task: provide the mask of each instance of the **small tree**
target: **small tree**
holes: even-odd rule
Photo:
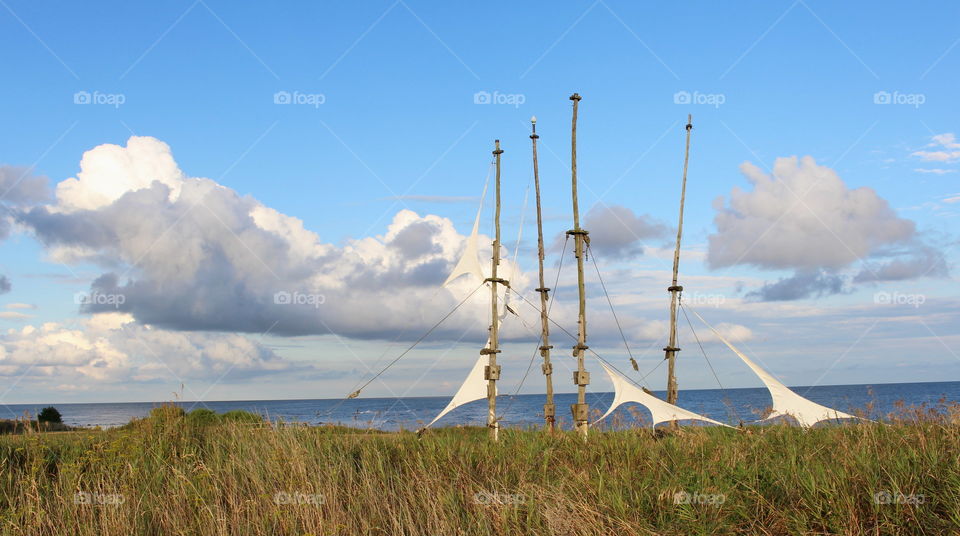
[[[39,422],[56,423],[62,423],[62,417],[59,411],[53,406],[49,406],[42,409],[38,414],[37,419]]]

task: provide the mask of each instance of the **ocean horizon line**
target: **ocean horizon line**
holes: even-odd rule
[[[328,398],[283,398],[233,399],[171,400],[111,401],[38,402],[5,402],[0,405],[7,406],[50,405],[139,404],[192,404],[201,405],[207,403],[245,403],[268,402],[301,402],[305,401],[324,402],[334,402],[344,400],[347,396]],[[847,387],[869,387],[876,386],[949,384],[960,383],[960,380],[944,380],[940,381],[882,382],[807,385],[789,385],[790,390]],[[403,400],[449,398],[454,394],[448,395],[397,396],[379,396],[363,397],[364,400]],[[696,388],[682,389],[681,392],[746,391],[751,390],[766,390],[762,385],[755,387],[736,387]],[[498,398],[503,398],[544,395],[544,393],[518,393],[514,394],[497,394]],[[576,394],[576,391],[555,391],[555,395]],[[610,394],[614,391],[590,391],[594,395]],[[666,393],[665,389],[651,389],[655,393]]]

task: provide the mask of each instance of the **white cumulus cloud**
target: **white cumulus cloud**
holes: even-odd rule
[[[415,338],[480,282],[458,281],[453,293],[439,287],[461,252],[465,239],[447,218],[404,210],[397,213],[383,235],[350,240],[340,245],[324,242],[298,220],[207,178],[190,177],[178,168],[168,145],[154,138],[133,136],[125,147],[106,143],[84,153],[79,174],[56,186],[56,203],[21,210],[18,219],[46,245],[52,258],[65,263],[93,262],[104,268],[83,308],[85,312],[126,311],[140,322],[168,329],[264,333],[287,335],[335,333],[352,337],[393,339],[401,332]],[[465,328],[474,326],[479,335],[485,330],[483,299],[478,296],[435,335],[460,338]],[[500,268],[511,275],[514,288],[525,288],[529,277],[506,260]]]
[[[772,270],[794,270],[794,275],[766,285],[748,296],[765,300],[790,300],[838,293],[845,290],[845,279],[836,273],[859,261],[864,264],[863,272],[854,281],[872,281],[946,275],[946,267],[941,256],[931,255],[931,248],[921,240],[913,221],[899,217],[887,201],[869,187],[849,188],[833,169],[817,164],[811,156],[778,158],[770,174],[749,163],[741,164],[741,171],[753,187],[749,192],[734,187],[728,201],[718,198],[714,222],[718,231],[709,236],[708,263],[713,268],[741,265],[749,265]]]
[[[178,332],[164,330],[138,324],[131,315],[124,313],[100,313],[89,317],[62,323],[52,322],[10,330],[0,336],[0,369],[7,375],[31,374],[35,376],[101,382],[195,380],[217,380],[224,375],[228,380],[246,376],[297,371],[297,366],[279,357],[271,350],[242,335]]]

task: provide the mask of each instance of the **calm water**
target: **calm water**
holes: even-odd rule
[[[311,424],[332,423],[387,430],[416,429],[433,418],[449,402],[449,397],[412,397],[408,398],[362,398],[345,401],[324,399],[306,400],[214,401],[178,403],[186,409],[205,407],[220,413],[238,409],[259,413],[272,419]],[[873,403],[872,416],[877,417],[894,410],[895,403],[900,400],[908,404],[935,404],[942,398],[955,402],[960,401],[960,382],[939,382],[935,383],[916,383],[803,387],[793,388],[796,392],[817,402],[844,411],[863,409]],[[765,388],[717,390],[681,390],[679,406],[730,424],[756,420],[756,414],[772,403]],[[65,423],[75,426],[94,426],[111,427],[125,424],[133,418],[146,416],[157,402],[129,403],[54,404],[62,414]],[[515,397],[498,397],[498,408],[503,415],[503,426],[535,426],[542,423],[543,395],[522,395]],[[457,408],[434,426],[483,425],[486,419],[486,401],[482,400]],[[636,415],[649,420],[649,415],[643,407],[630,404],[621,406],[609,419],[631,425],[636,424]],[[567,427],[570,423],[568,405],[575,402],[576,394],[556,394],[558,420]],[[0,418],[10,418],[28,411],[33,415],[46,404],[10,404],[8,413],[0,407]],[[588,393],[590,408],[605,411],[612,399],[612,393]]]

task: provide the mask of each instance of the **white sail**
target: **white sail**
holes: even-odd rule
[[[461,386],[446,407],[431,421],[423,429],[428,428],[448,413],[458,407],[473,401],[487,397],[487,383],[484,372],[489,359],[486,355],[481,354]],[[471,274],[481,280],[485,279],[479,262],[478,243],[479,228],[483,207],[483,202],[486,196],[489,184],[490,176],[488,175],[487,180],[484,186],[472,231],[467,240],[463,255],[451,273],[443,284],[445,286],[462,275]],[[485,347],[489,349],[490,341],[489,336]]]
[[[487,397],[487,381],[484,376],[485,366],[488,362],[488,356],[481,354],[478,358],[462,385],[445,408],[428,424],[423,428],[428,428],[445,415],[458,407],[473,401],[485,398]],[[489,347],[489,338],[485,347]]]
[[[765,370],[751,360],[735,347],[695,311],[693,311],[698,318],[760,378],[770,392],[773,402],[773,411],[765,420],[781,416],[792,416],[803,427],[809,427],[821,421],[828,420],[846,418],[854,419],[858,417],[818,404],[795,393]]]
[[[623,376],[601,361],[600,363],[614,384],[615,394],[613,402],[608,410],[598,421],[604,419],[618,407],[626,402],[635,402],[644,406],[650,411],[654,427],[657,423],[679,420],[699,420],[723,426],[727,425],[668,403],[653,396],[636,387]]]
[[[480,222],[483,208],[483,202],[485,198],[489,184],[489,174],[483,190],[474,224],[471,233],[467,239],[464,252],[457,264],[442,286],[445,286],[454,280],[465,274],[472,274],[483,280],[484,278],[479,260],[478,245],[478,239]]]

